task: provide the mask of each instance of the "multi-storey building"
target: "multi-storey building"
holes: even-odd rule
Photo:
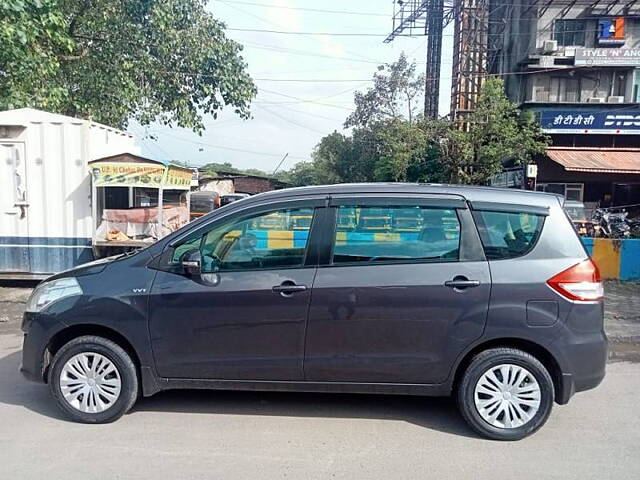
[[[539,162],[537,189],[562,193],[569,199],[605,206],[640,203],[640,1],[548,0],[490,0],[489,43],[489,72],[504,74],[508,96],[524,109],[535,111],[543,129],[552,137],[553,145]]]

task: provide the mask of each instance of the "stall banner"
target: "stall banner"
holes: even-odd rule
[[[163,188],[178,190],[190,190],[193,174],[193,170],[171,165],[169,165],[166,170],[165,177],[163,183]]]
[[[108,162],[98,162],[90,164],[95,187],[132,187],[163,188],[173,190],[189,190],[191,185],[192,170],[172,165],[167,166],[151,164]]]
[[[161,187],[165,174],[165,167],[161,165],[133,163],[103,162],[98,162],[90,164],[94,185],[97,187],[123,186],[128,187],[142,187],[157,188]]]

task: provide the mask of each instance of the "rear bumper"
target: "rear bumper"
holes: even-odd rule
[[[560,404],[566,404],[575,393],[595,388],[601,383],[605,375],[608,352],[608,343],[605,333],[601,331],[596,333],[581,333],[555,343],[554,348],[557,353],[557,358],[562,360],[561,370],[562,370],[560,390],[555,400]]]

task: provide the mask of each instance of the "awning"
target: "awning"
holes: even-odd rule
[[[568,171],[596,173],[629,174],[640,174],[640,149],[630,148],[615,149],[607,148],[582,148],[560,147],[551,147],[546,150],[547,156],[553,161],[561,165]]]

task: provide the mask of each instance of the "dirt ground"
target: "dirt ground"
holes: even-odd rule
[[[610,343],[610,361],[627,361],[640,362],[640,283],[608,282],[605,287],[605,327]],[[0,286],[0,334],[19,333],[21,318],[28,297],[34,285],[27,283],[19,284]]]

